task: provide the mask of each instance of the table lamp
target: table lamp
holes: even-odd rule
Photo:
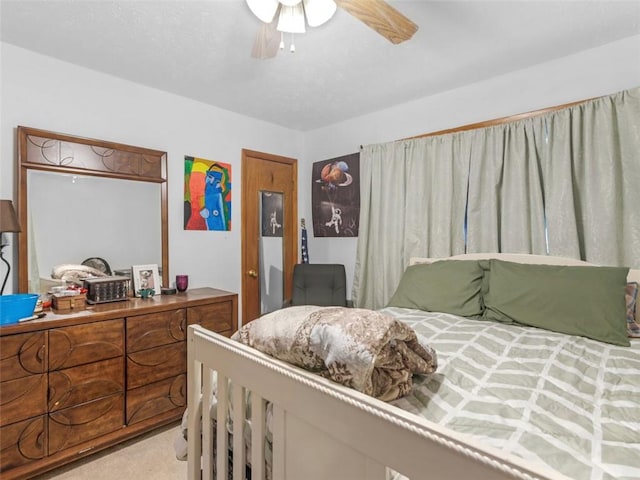
[[[0,295],[2,295],[10,272],[10,265],[3,255],[3,248],[9,244],[4,242],[4,233],[13,232],[20,232],[21,230],[13,204],[11,200],[0,200],[0,258],[7,266],[7,270],[0,291]]]

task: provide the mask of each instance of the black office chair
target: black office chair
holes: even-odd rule
[[[344,265],[338,264],[295,264],[293,274],[293,289],[291,301],[285,301],[284,306],[307,305],[332,306],[350,306],[350,302],[347,301],[346,294],[346,275]]]

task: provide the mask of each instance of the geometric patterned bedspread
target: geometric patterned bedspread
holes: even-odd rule
[[[390,403],[463,434],[467,434],[503,452],[542,464],[572,479],[587,480],[640,479],[640,340],[631,340],[631,347],[619,347],[587,339],[538,329],[463,318],[452,315],[391,307],[381,310],[407,323],[426,339],[438,354],[438,368],[436,374],[414,377],[414,394]]]

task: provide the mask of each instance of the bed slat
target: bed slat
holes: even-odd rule
[[[202,383],[202,363],[196,359],[196,349],[193,348],[194,340],[192,336],[189,340],[192,348],[188,348],[188,363],[189,367],[188,382],[188,400],[190,404],[187,422],[188,433],[187,436],[188,445],[187,450],[188,460],[187,476],[189,480],[201,480],[201,460],[202,454],[201,443],[200,426],[202,422],[202,397],[200,388]]]
[[[255,392],[252,392],[251,407],[251,423],[252,427],[251,454],[251,461],[252,465],[251,472],[251,480],[265,480],[265,463],[264,452],[265,430],[265,417],[266,401],[259,395]]]
[[[232,407],[233,433],[233,480],[245,480],[245,455],[244,434],[243,432],[246,408],[245,397],[245,389],[236,383],[232,385]]]
[[[272,479],[286,480],[284,465],[285,467],[285,411],[278,405],[274,403],[272,414],[272,448],[273,452],[272,461]]]
[[[202,410],[204,419],[211,418],[213,393],[214,392],[213,383],[213,372],[208,369],[203,369],[202,376],[203,381],[202,394]],[[202,441],[202,448],[204,452],[212,451],[213,447],[212,442],[212,421],[202,421],[203,434]],[[204,455],[202,463],[203,473],[202,480],[213,480],[213,467],[211,455]]]
[[[219,372],[218,373],[217,398],[218,399],[216,420],[217,424],[216,437],[217,437],[216,450],[218,453],[216,457],[217,475],[216,480],[228,480],[228,458],[226,453],[228,450],[228,438],[226,429],[228,405],[228,378]]]

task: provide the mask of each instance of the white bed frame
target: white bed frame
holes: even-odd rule
[[[227,480],[227,455],[213,456],[213,429],[211,419],[211,403],[215,371],[218,379],[217,436],[217,452],[226,452],[233,447],[233,480],[244,480],[245,451],[242,430],[245,407],[245,389],[251,392],[251,409],[253,413],[251,435],[252,480],[264,480],[265,401],[273,403],[272,433],[273,437],[272,480],[387,480],[387,466],[412,480],[431,479],[567,479],[562,475],[512,456],[506,458],[499,452],[457,433],[351,389],[336,384],[198,326],[189,326],[188,338],[188,480],[210,479]],[[450,259],[498,258],[525,263],[583,265],[587,263],[569,259],[529,255],[492,254],[488,255],[459,255]],[[233,407],[233,445],[229,446],[226,431],[229,396]],[[629,280],[640,281],[640,269],[629,273]],[[440,259],[412,259],[412,263],[431,262]],[[230,396],[226,390],[227,378],[233,386]],[[213,461],[217,461],[217,477],[213,472]]]

